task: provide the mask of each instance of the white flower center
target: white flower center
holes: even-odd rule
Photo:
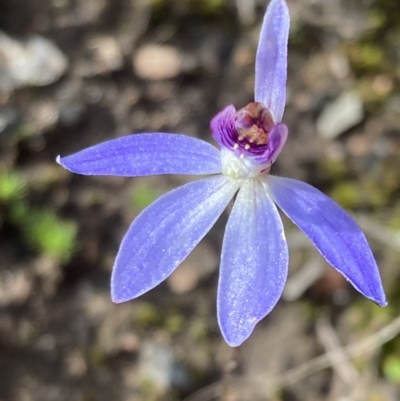
[[[222,147],[221,151],[222,173],[227,176],[234,179],[240,179],[253,178],[258,176],[264,173],[268,173],[271,163],[260,164],[256,163],[249,157],[243,154],[239,155],[235,155],[232,151]]]

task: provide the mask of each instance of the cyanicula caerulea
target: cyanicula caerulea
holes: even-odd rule
[[[351,217],[333,201],[314,187],[293,179],[274,176],[269,173],[288,136],[288,127],[281,122],[286,100],[287,46],[289,27],[289,14],[285,0],[271,0],[263,21],[256,58],[254,101],[238,111],[230,104],[211,120],[211,132],[221,150],[203,141],[179,134],[161,133],[134,134],[105,142],[56,161],[65,168],[75,173],[87,175],[111,175],[129,177],[166,174],[212,175],[176,188],[161,197],[140,213],[131,225],[121,244],[112,273],[111,288],[112,300],[117,303],[131,300],[155,287],[167,278],[205,236],[232,200],[234,204],[227,224],[222,246],[217,301],[218,323],[228,345],[237,346],[249,337],[256,324],[270,312],[281,296],[288,272],[288,250],[281,218],[276,205],[300,228],[330,265],[339,271],[359,292],[382,307],[386,302],[377,265],[364,235]]]

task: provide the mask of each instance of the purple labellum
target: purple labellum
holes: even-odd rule
[[[271,113],[267,107],[259,102],[253,102],[238,111],[235,110],[234,106],[228,106],[214,117],[211,122],[210,126],[214,139],[218,142],[221,147],[222,159],[222,167],[223,173],[233,178],[251,178],[259,175],[268,173],[271,166],[275,161],[286,141],[288,133],[286,125],[282,123],[275,124]]]

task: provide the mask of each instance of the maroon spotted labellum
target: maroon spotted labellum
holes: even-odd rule
[[[237,110],[235,123],[238,133],[238,140],[237,145],[242,147],[246,150],[253,148],[257,149],[268,144],[269,134],[274,125],[274,122],[271,114],[267,108],[260,102],[253,102],[238,111]]]

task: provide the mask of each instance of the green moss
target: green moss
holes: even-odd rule
[[[204,15],[213,15],[219,12],[225,4],[227,0],[180,0],[186,2],[188,6],[191,11],[197,14]]]
[[[364,43],[357,43],[347,44],[345,47],[345,51],[349,58],[350,62],[355,70],[359,72],[374,72],[381,71],[382,67],[385,63],[385,52],[381,46],[372,42],[368,42]]]
[[[370,176],[364,176],[358,181],[346,180],[340,181],[335,184],[330,192],[330,196],[344,208],[355,209],[361,206],[367,207],[378,208],[388,205],[391,199],[391,190],[386,185],[385,178],[379,181],[375,178]]]
[[[142,397],[144,397],[142,399],[149,401],[159,401],[164,392],[164,389],[159,388],[155,383],[147,378],[140,378],[139,381],[140,392]]]
[[[131,197],[131,202],[134,208],[138,210],[142,210],[154,201],[158,196],[158,192],[149,186],[143,183],[142,185],[136,186],[132,192]]]
[[[200,318],[195,318],[197,319],[193,320],[190,326],[190,337],[196,340],[197,341],[202,341],[206,339],[209,332],[209,328],[205,320]]]
[[[400,201],[398,201],[395,205],[392,210],[391,216],[388,222],[388,226],[392,227],[391,228],[400,230]]]
[[[23,228],[28,242],[41,253],[64,263],[68,262],[76,248],[77,227],[74,222],[61,219],[52,211],[48,211],[29,209],[28,214],[25,219],[25,224]]]
[[[400,357],[395,355],[388,355],[384,360],[382,370],[383,368],[383,373],[387,380],[391,382],[396,384],[400,384]]]
[[[335,160],[337,159],[324,159],[321,164],[319,170],[321,174],[324,178],[335,180],[342,179],[346,174],[348,169],[347,168],[345,161],[341,159]]]
[[[393,316],[393,309],[390,303],[388,307],[382,308],[378,306],[374,303],[366,299],[360,297],[357,301],[353,302],[347,309],[346,314],[346,321],[348,325],[361,332],[365,332],[368,328],[372,326],[377,327],[381,327],[387,324],[392,320]]]
[[[343,207],[348,208],[355,208],[360,202],[360,189],[357,184],[351,181],[343,181],[336,184],[333,188],[330,193],[331,197]]]
[[[172,335],[176,334],[182,331],[184,327],[185,321],[184,317],[182,315],[178,314],[174,314],[172,315],[167,317],[166,321],[165,322],[165,327],[168,332]]]
[[[181,11],[202,17],[212,17],[222,11],[226,5],[227,0],[177,0],[169,2],[165,0],[148,0],[150,4],[153,8],[153,13],[159,14],[165,18],[165,14],[171,12],[176,7]]]
[[[375,4],[371,10],[375,13],[381,14],[380,18],[384,19],[384,25],[380,28],[387,29],[393,26],[397,26],[400,22],[400,9],[398,6],[398,2],[391,0],[380,0],[375,2]]]
[[[102,348],[97,346],[92,346],[87,349],[87,357],[91,365],[98,367],[102,366],[105,364],[106,356]]]
[[[202,3],[204,8],[204,11],[208,13],[214,13],[219,11],[225,4],[226,0],[206,0],[204,1],[197,1],[198,3]]]
[[[27,183],[23,176],[17,172],[13,171],[4,170],[0,172],[0,202],[7,203],[20,198],[23,196],[27,187]]]
[[[370,176],[364,176],[361,183],[361,188],[363,196],[363,203],[367,205],[375,208],[379,208],[384,206],[388,204],[390,200],[390,192],[385,184],[386,184],[385,180],[378,181]]]
[[[147,328],[156,326],[160,326],[162,322],[162,317],[160,313],[156,307],[152,304],[147,302],[141,302],[136,305],[135,322],[142,328]]]
[[[372,30],[377,30],[383,28],[387,25],[387,17],[385,13],[381,10],[377,9],[371,9],[369,13],[368,17],[370,25]]]
[[[12,223],[22,228],[25,226],[26,215],[27,216],[29,216],[29,208],[28,203],[23,200],[18,200],[12,204],[9,210],[9,215],[8,217]]]
[[[16,226],[22,231],[25,241],[34,249],[48,257],[55,259],[60,263],[65,263],[69,261],[76,247],[77,227],[74,222],[64,220],[60,218],[52,211],[35,208],[30,205],[25,199],[25,195],[32,183],[28,182],[21,174],[15,171],[10,171],[4,170],[0,172],[0,202],[6,204],[6,219]]]

